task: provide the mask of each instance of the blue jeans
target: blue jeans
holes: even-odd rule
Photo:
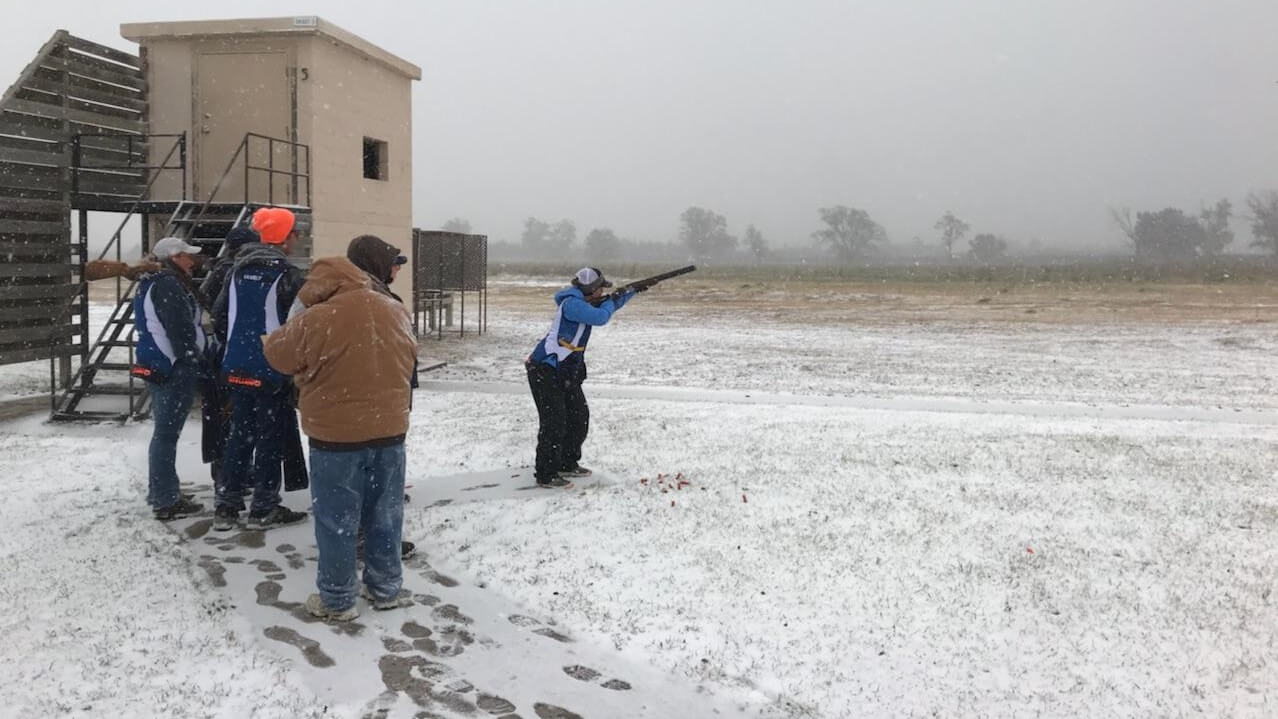
[[[402,443],[395,446],[345,451],[310,450],[312,507],[318,553],[317,588],[325,606],[338,612],[351,607],[356,602],[357,537],[361,529],[365,532],[363,582],[375,598],[388,599],[398,595],[402,587],[401,544],[405,466],[405,449]]]
[[[162,383],[150,383],[148,388],[152,398],[153,433],[148,451],[148,489],[147,502],[153,508],[157,509],[171,506],[179,501],[179,479],[175,468],[176,447],[192,405],[197,381],[197,368],[180,361],[172,370],[166,381]]]
[[[283,413],[295,411],[288,403],[286,394],[235,389],[230,392],[232,405],[229,430],[222,465],[222,480],[217,490],[217,504],[219,508],[228,507],[238,512],[244,509],[244,494],[247,487],[253,491],[250,515],[264,516],[280,505]]]

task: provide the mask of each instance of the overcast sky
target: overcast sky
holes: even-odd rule
[[[573,218],[582,236],[592,226],[610,226],[621,235],[646,240],[674,239],[681,210],[696,204],[724,213],[734,234],[753,222],[773,244],[808,241],[821,206],[847,204],[862,208],[885,225],[894,244],[934,240],[936,218],[949,209],[981,230],[1066,248],[1118,247],[1122,240],[1107,219],[1106,206],[1196,208],[1223,195],[1240,207],[1248,190],[1278,187],[1278,0],[921,0],[837,1],[657,0],[530,2],[327,0],[280,2],[229,0],[200,4],[153,0],[94,1],[30,3],[6,17],[0,54],[7,85],[57,27],[102,43],[133,50],[117,31],[120,22],[317,14],[423,67],[423,80],[415,87],[414,220],[420,227],[436,226],[455,214],[497,239],[517,238],[524,217]],[[1251,238],[1241,221],[1235,251]]]

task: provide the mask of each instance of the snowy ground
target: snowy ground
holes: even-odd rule
[[[1272,593],[1278,561],[1278,343],[1272,322],[1019,322],[833,323],[681,305],[654,294],[639,299],[592,339],[588,463],[616,477],[617,485],[580,493],[410,507],[405,527],[431,564],[558,625],[584,643],[692,686],[700,684],[755,716],[1272,716],[1278,713],[1278,613]],[[20,715],[239,716],[320,716],[326,705],[293,649],[268,641],[208,583],[194,556],[140,508],[145,476],[135,457],[146,427],[57,430],[15,422],[0,432],[0,465],[9,479],[0,540],[0,600],[14,609],[0,621],[0,699]],[[422,354],[451,361],[418,395],[411,438],[410,482],[425,489],[433,477],[519,465],[530,460],[536,417],[523,385],[521,361],[549,320],[549,307],[525,300],[526,282],[506,295],[496,286],[488,335],[426,343]],[[684,478],[676,489],[658,474]]]

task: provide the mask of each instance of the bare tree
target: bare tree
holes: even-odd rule
[[[1251,222],[1254,239],[1251,245],[1278,255],[1278,192],[1270,190],[1249,193],[1247,204],[1251,214],[1249,218]]]
[[[837,257],[844,261],[853,260],[865,254],[876,245],[887,241],[886,231],[863,210],[841,205],[833,207],[819,209],[819,213],[827,228],[816,231],[812,235],[817,241],[828,246]]]
[[[747,250],[756,263],[762,263],[767,257],[769,253],[769,249],[768,244],[762,233],[753,225],[748,225],[744,233],[744,243]]]
[[[1113,222],[1135,247],[1137,243],[1137,237],[1135,227],[1135,223],[1132,218],[1130,208],[1126,207],[1117,208],[1111,207],[1108,210]]]
[[[1232,214],[1232,203],[1227,199],[1221,199],[1212,207],[1205,207],[1200,210],[1199,222],[1204,232],[1203,241],[1199,249],[1201,255],[1208,256],[1218,255],[1234,240],[1234,234],[1229,224]]]
[[[685,244],[693,256],[701,260],[726,256],[737,246],[737,239],[727,232],[726,220],[724,216],[707,209],[693,206],[686,209],[681,216],[680,240]]]
[[[941,230],[941,245],[946,249],[948,257],[952,260],[954,256],[953,249],[954,245],[962,239],[971,228],[968,224],[957,218],[952,212],[948,211],[935,223],[935,229]]]

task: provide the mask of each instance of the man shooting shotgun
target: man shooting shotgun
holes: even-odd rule
[[[539,426],[534,477],[538,486],[549,488],[572,487],[571,478],[590,476],[591,470],[580,465],[581,449],[588,433],[589,410],[581,385],[586,378],[585,350],[593,327],[602,326],[637,294],[668,278],[694,271],[693,265],[625,285],[608,295],[604,290],[612,285],[596,267],[580,268],[571,281],[571,286],[558,291],[554,297],[557,308],[551,327],[526,360],[525,364],[530,387],[539,417]]]

